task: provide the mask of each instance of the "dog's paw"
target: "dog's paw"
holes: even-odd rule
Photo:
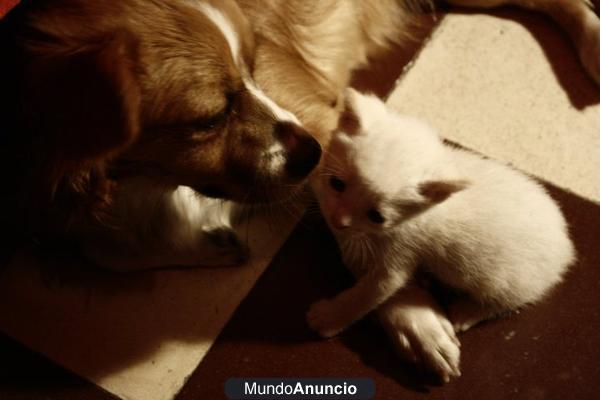
[[[580,44],[579,47],[579,53],[583,66],[591,77],[600,85],[600,20],[596,19],[589,23],[586,29]]]
[[[434,373],[446,384],[453,378],[461,377],[460,366],[460,343],[449,320],[443,315],[431,309],[421,308],[412,310],[389,310],[379,317],[388,321],[382,321],[387,327],[388,334],[396,351],[401,357]],[[394,315],[401,312],[403,315]]]
[[[221,227],[208,229],[203,232],[202,245],[199,249],[200,264],[207,266],[230,266],[244,263],[249,257],[249,250],[247,246],[241,242],[234,230],[228,227]]]
[[[335,336],[344,330],[347,326],[342,317],[342,314],[331,300],[322,300],[313,304],[310,308],[307,314],[307,322],[309,326],[321,336],[327,338]]]

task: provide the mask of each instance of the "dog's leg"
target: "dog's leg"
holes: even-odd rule
[[[398,292],[377,310],[377,315],[399,355],[408,361],[416,363],[436,373],[447,383],[451,377],[460,377],[460,343],[456,336],[451,323],[433,297],[427,290],[414,283]]]
[[[593,79],[600,85],[600,19],[596,16],[587,0],[445,0],[451,4],[468,7],[489,8],[505,5],[514,5],[545,13],[554,19],[569,35],[577,47],[582,64]]]
[[[237,237],[229,222],[231,204],[203,197],[186,187],[163,187],[143,178],[122,181],[112,209],[113,214],[109,226],[99,227],[86,235],[84,250],[86,255],[102,267],[122,271],[127,271],[174,266],[225,266],[239,264],[247,258],[248,252],[246,247]]]

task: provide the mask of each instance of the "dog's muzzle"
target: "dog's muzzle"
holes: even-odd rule
[[[286,155],[286,159],[284,167],[287,177],[293,181],[299,181],[307,177],[310,173],[319,163],[322,152],[321,146],[308,132],[296,124],[289,122],[281,122],[276,125],[275,134],[276,138],[282,143]]]

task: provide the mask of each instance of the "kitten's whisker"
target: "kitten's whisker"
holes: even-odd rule
[[[341,165],[341,159],[334,153],[329,149],[324,149],[323,152],[323,156],[326,157],[327,157],[328,161],[332,161],[338,163],[336,164]]]

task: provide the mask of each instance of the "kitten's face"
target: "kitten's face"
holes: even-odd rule
[[[316,187],[316,192],[322,212],[329,226],[336,231],[344,231],[348,233],[381,233],[395,224],[400,217],[398,210],[393,205],[389,195],[375,185],[361,170],[360,166],[359,153],[355,147],[356,143],[348,136],[344,134],[336,134],[325,157],[323,173]]]
[[[322,212],[331,228],[337,232],[358,233],[383,233],[408,218],[446,200],[452,194],[466,187],[466,182],[453,178],[451,165],[446,162],[444,148],[438,136],[425,124],[412,118],[400,115],[387,108],[381,100],[349,90],[346,94],[346,109],[341,116],[338,131],[334,133],[330,146],[324,157],[324,173],[314,187]]]

